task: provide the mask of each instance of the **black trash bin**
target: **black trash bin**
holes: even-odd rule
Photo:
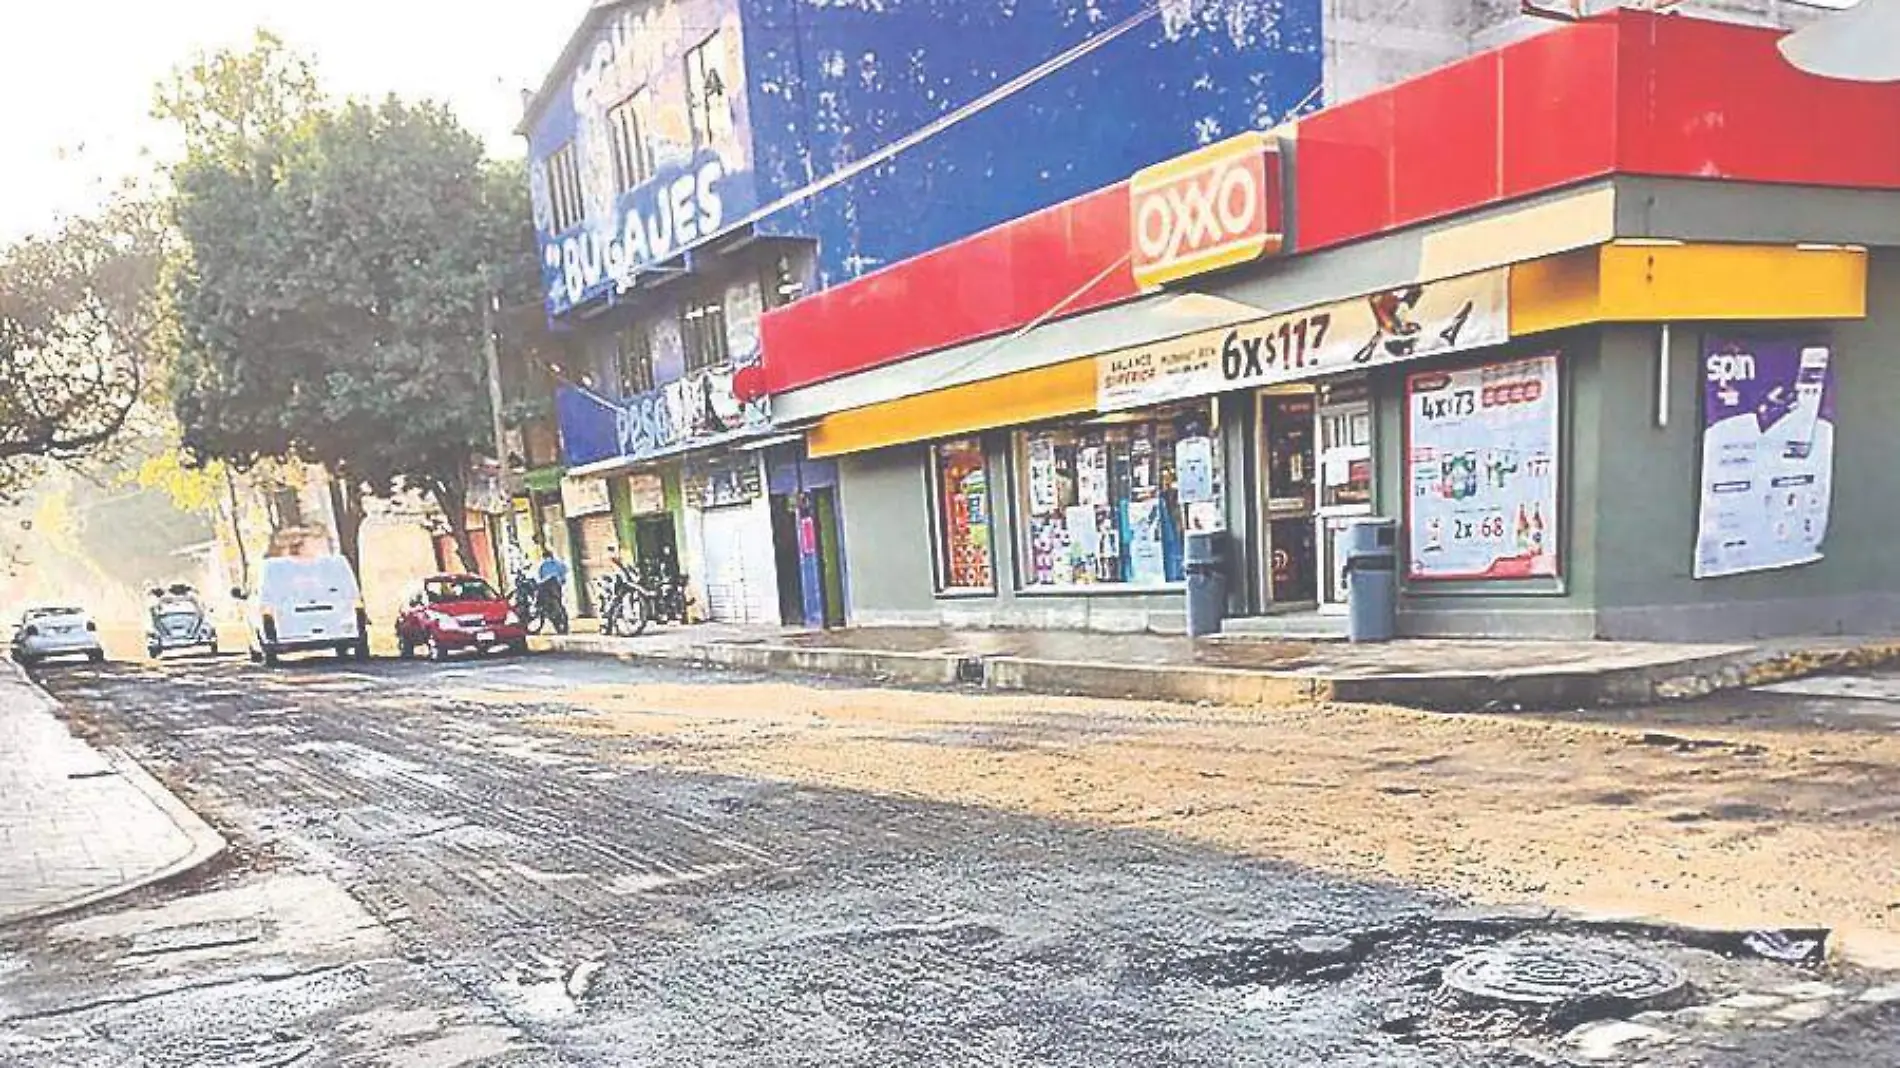
[[[1184,563],[1187,580],[1187,633],[1191,638],[1221,633],[1228,593],[1227,539],[1224,533],[1190,533],[1186,540]]]
[[[1389,518],[1367,518],[1352,521],[1339,531],[1336,550],[1344,561],[1348,607],[1348,637],[1355,642],[1389,641],[1396,635],[1398,580],[1397,521]]]

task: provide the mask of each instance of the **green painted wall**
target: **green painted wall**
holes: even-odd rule
[[[1806,326],[1830,338],[1836,350],[1838,431],[1833,507],[1825,560],[1805,567],[1697,582],[1690,575],[1698,502],[1701,442],[1700,349],[1705,332],[1762,328],[1745,324],[1677,324],[1672,327],[1668,420],[1656,426],[1659,325],[1618,325],[1568,332],[1485,354],[1490,359],[1560,348],[1564,352],[1561,472],[1563,579],[1508,583],[1440,584],[1405,591],[1401,626],[1410,634],[1717,640],[1791,634],[1893,632],[1900,629],[1900,326],[1900,250],[1876,250],[1870,268],[1867,320]],[[841,494],[853,621],[1122,628],[1145,614],[1150,623],[1169,627],[1182,608],[1179,595],[1027,595],[1014,592],[1015,503],[1006,432],[989,435],[999,593],[985,597],[939,597],[934,591],[925,447],[911,446],[840,458]],[[1377,495],[1382,514],[1402,516],[1404,377],[1409,372],[1482,361],[1468,357],[1396,367],[1374,375]],[[1229,521],[1239,535],[1252,517],[1253,441],[1242,398],[1222,401],[1228,433]],[[1247,560],[1250,581],[1259,561]]]
[[[1890,633],[1900,625],[1900,431],[1900,253],[1881,249],[1871,260],[1867,320],[1809,324],[1672,324],[1667,425],[1657,426],[1660,325],[1613,325],[1564,337],[1566,417],[1564,436],[1565,578],[1560,596],[1535,596],[1533,584],[1410,588],[1403,604],[1404,628],[1414,634],[1491,634],[1710,641],[1797,634]],[[1825,559],[1808,566],[1698,581],[1690,575],[1699,504],[1702,417],[1700,353],[1705,335],[1763,331],[1811,332],[1832,342],[1836,356],[1838,419],[1834,494]],[[1399,515],[1404,473],[1402,462],[1403,373],[1395,369],[1377,379],[1379,501],[1386,514]]]
[[[1900,458],[1900,268],[1900,252],[1880,251],[1870,266],[1867,320],[1794,326],[1832,340],[1835,354],[1837,430],[1832,508],[1824,560],[1802,567],[1697,581],[1691,577],[1701,459],[1701,389],[1699,358],[1704,335],[1761,329],[1751,324],[1679,324],[1672,329],[1669,426],[1653,426],[1658,330],[1652,326],[1614,327],[1604,331],[1605,392],[1627,400],[1603,411],[1602,467],[1612,473],[1601,509],[1602,544],[1615,566],[1606,565],[1598,587],[1602,631],[1610,635],[1734,637],[1796,633],[1887,632],[1900,625]]]

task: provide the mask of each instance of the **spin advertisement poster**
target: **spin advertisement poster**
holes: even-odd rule
[[[1700,579],[1800,565],[1820,560],[1830,514],[1835,428],[1835,386],[1832,353],[1826,345],[1789,338],[1709,338],[1705,339],[1701,361],[1704,413],[1700,508],[1692,576]]]
[[[1557,576],[1558,569],[1558,525],[1559,358],[1554,354],[1463,369],[1410,375],[1407,380],[1407,436],[1409,577],[1416,580],[1486,580]]]

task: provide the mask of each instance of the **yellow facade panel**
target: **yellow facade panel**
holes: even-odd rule
[[[1094,411],[1096,404],[1096,362],[1090,357],[1019,372],[827,416],[807,434],[810,455],[818,459],[905,443],[930,440]]]
[[[1625,241],[1522,263],[1512,267],[1510,317],[1513,337],[1594,322],[1622,322],[1853,319],[1866,315],[1866,253],[1863,249],[1835,246],[1811,247]]]

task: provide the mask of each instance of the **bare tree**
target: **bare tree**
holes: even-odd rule
[[[157,280],[166,255],[167,233],[152,204],[121,198],[96,216],[75,220],[50,237],[30,238],[0,252],[0,465],[33,458],[73,461],[96,453],[121,434],[138,409],[151,376],[160,319]]]

